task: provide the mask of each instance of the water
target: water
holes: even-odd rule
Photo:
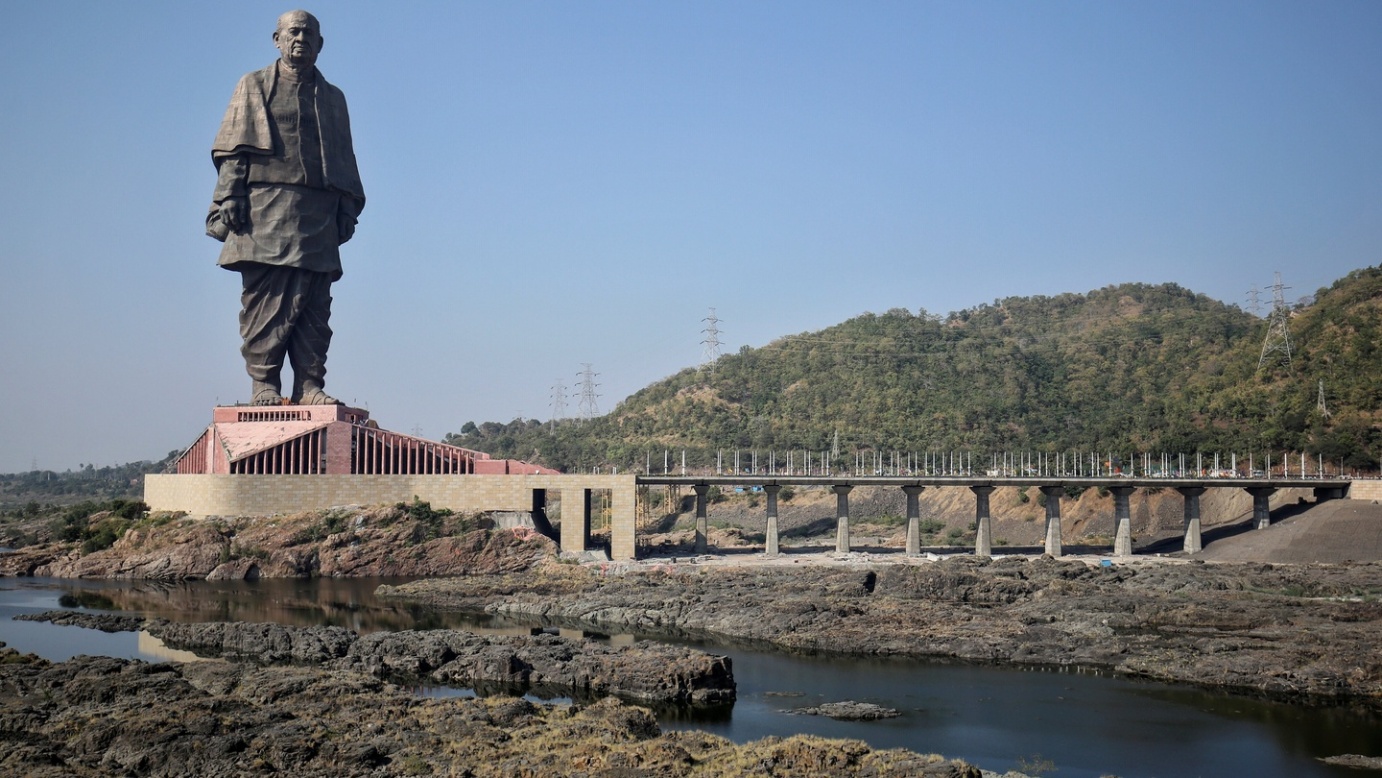
[[[660,714],[665,728],[699,728],[742,742],[766,736],[801,733],[861,739],[878,748],[900,747],[963,758],[989,770],[1002,771],[1047,760],[1055,764],[1054,776],[1304,776],[1357,776],[1356,772],[1319,763],[1317,757],[1347,753],[1382,754],[1382,717],[1341,708],[1310,708],[1085,672],[1021,669],[914,661],[791,656],[736,646],[703,646],[732,657],[740,696],[734,707],[703,711],[665,711]],[[482,615],[437,613],[421,607],[376,601],[372,593],[381,580],[340,580],[178,583],[0,579],[0,641],[59,661],[84,652],[157,661],[179,657],[148,636],[12,621],[14,615],[67,607],[135,613],[181,621],[243,620],[301,625],[334,624],[362,632],[416,628],[460,628],[508,634],[528,634],[544,625],[494,619]],[[838,700],[872,702],[901,710],[900,718],[868,722],[838,722],[827,718],[790,714],[788,710]],[[420,693],[440,696],[468,691],[425,688]],[[615,643],[632,642],[633,635],[604,636]],[[547,627],[550,631],[574,636],[581,633]]]

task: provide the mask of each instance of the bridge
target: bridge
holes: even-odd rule
[[[1132,556],[1130,495],[1138,488],[1172,488],[1181,494],[1184,501],[1184,552],[1197,553],[1202,550],[1200,498],[1210,488],[1239,488],[1253,497],[1253,525],[1260,530],[1271,524],[1269,497],[1279,489],[1296,488],[1312,489],[1318,501],[1345,497],[1353,483],[1352,479],[1323,477],[1226,477],[1186,478],[1098,476],[1090,477],[1048,476],[909,475],[847,476],[721,475],[640,475],[635,478],[636,485],[689,486],[696,494],[695,553],[707,552],[708,494],[711,487],[760,487],[766,496],[766,555],[779,555],[778,496],[783,485],[830,488],[836,496],[836,553],[850,552],[849,493],[858,486],[897,487],[906,494],[907,531],[906,554],[920,554],[920,495],[926,488],[961,487],[970,489],[975,499],[976,536],[974,554],[987,557],[992,555],[992,527],[989,497],[1000,486],[1036,488],[1045,496],[1045,552],[1054,557],[1061,557],[1061,499],[1069,488],[1105,488],[1113,496],[1115,535],[1112,553],[1120,557]]]

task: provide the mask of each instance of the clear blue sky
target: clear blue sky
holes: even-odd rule
[[[599,372],[601,410],[701,358],[703,318],[715,307],[727,351],[896,307],[944,313],[1009,296],[1079,292],[1126,281],[1174,282],[1233,304],[1280,272],[1295,298],[1382,258],[1382,7],[1375,0],[1315,2],[805,2],[589,2],[333,3],[313,7],[327,40],[318,67],[347,94],[368,203],[337,286],[328,390],[371,411],[384,427],[438,438],[470,421],[548,418],[557,381],[575,393],[582,362]],[[201,230],[215,175],[208,150],[236,78],[275,59],[270,35],[284,3],[10,2],[0,9],[0,472],[153,459],[195,440],[215,404],[248,400],[249,386],[238,351],[238,276],[214,266],[219,246]]]

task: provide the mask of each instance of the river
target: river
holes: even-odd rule
[[[740,696],[732,709],[698,713],[662,712],[664,728],[699,728],[742,742],[766,736],[800,733],[861,739],[879,748],[901,747],[962,758],[990,771],[1054,765],[1053,776],[1308,776],[1358,775],[1317,761],[1318,757],[1350,753],[1377,755],[1382,739],[1382,716],[1341,708],[1306,707],[1088,672],[1009,668],[937,662],[795,656],[732,645],[701,644],[702,648],[731,656]],[[527,634],[544,624],[497,621],[480,615],[447,613],[375,599],[372,593],[381,580],[341,579],[169,583],[0,578],[0,642],[57,661],[79,654],[98,654],[155,661],[192,658],[181,652],[170,652],[149,635],[99,631],[12,620],[14,615],[64,608],[135,613],[181,621],[265,621],[299,625],[334,624],[361,632],[444,627]],[[846,722],[789,713],[791,709],[847,699],[881,704],[902,711],[900,718],[869,722]],[[600,636],[617,643],[632,641],[633,635]]]

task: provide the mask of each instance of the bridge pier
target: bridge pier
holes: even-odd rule
[[[562,488],[561,493],[561,508],[560,547],[563,552],[580,553],[588,549],[590,541],[590,526],[592,499],[592,490],[587,488]]]
[[[915,556],[920,555],[919,523],[920,517],[919,496],[925,487],[917,485],[904,485],[902,488],[906,496],[907,535],[906,540],[906,555]]]
[[[694,554],[704,554],[708,551],[707,540],[708,526],[707,503],[707,496],[709,485],[704,483],[693,484],[692,488],[695,494],[696,508]]]
[[[1130,496],[1135,487],[1121,486],[1114,486],[1109,489],[1114,499],[1115,528],[1114,555],[1120,557],[1127,557],[1132,555],[1131,520],[1130,515]]]
[[[991,527],[990,504],[989,498],[995,487],[987,485],[978,485],[969,487],[975,496],[976,514],[976,540],[975,555],[979,557],[991,557]]]
[[[1183,550],[1187,553],[1198,553],[1202,551],[1200,503],[1200,496],[1206,491],[1206,487],[1180,487],[1176,490],[1184,497],[1184,524],[1185,532]]]
[[[837,553],[848,553],[850,549],[850,539],[848,509],[848,494],[854,489],[852,485],[842,484],[832,485],[832,491],[837,495]]]
[[[1264,529],[1270,526],[1270,513],[1269,498],[1276,491],[1276,487],[1260,487],[1245,487],[1246,491],[1253,496],[1253,520],[1255,529]]]
[[[1044,545],[1045,553],[1055,558],[1060,558],[1062,554],[1062,537],[1060,507],[1060,500],[1065,488],[1058,486],[1044,486],[1039,489],[1046,498],[1045,504],[1046,520],[1046,535]]]
[[[777,484],[767,484],[763,487],[766,497],[766,506],[767,521],[765,554],[770,557],[779,555],[778,503],[778,496],[781,486]]]

